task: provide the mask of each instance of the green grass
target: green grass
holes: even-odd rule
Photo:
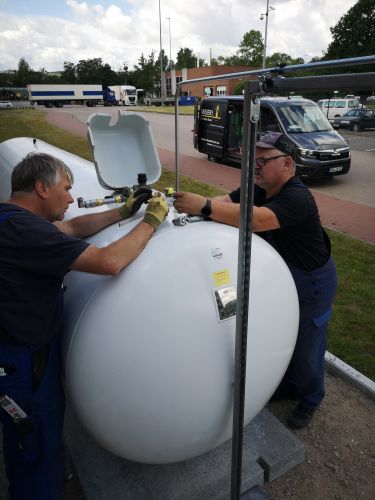
[[[375,380],[375,333],[374,329],[375,311],[375,247],[337,232],[329,231],[335,260],[337,264],[339,279],[339,287],[334,307],[334,312],[329,329],[329,351],[373,380]],[[80,138],[53,126],[46,122],[45,113],[37,110],[0,110],[0,142],[15,137],[35,137],[82,157],[91,160],[90,150],[86,139]],[[181,175],[180,180],[181,190],[191,191],[208,196],[223,194],[223,190]],[[161,190],[167,187],[175,185],[174,173],[163,168],[162,176],[154,187]]]
[[[175,107],[173,106],[139,106],[135,107],[128,108],[131,110],[146,112],[152,112],[168,114],[175,114]],[[190,106],[179,106],[178,110],[180,115],[194,115],[194,106],[192,105]]]
[[[375,331],[374,327],[375,283],[375,247],[333,231],[328,231],[331,239],[333,252],[337,267],[339,279],[339,285],[334,307],[334,313],[329,326],[329,351],[373,380],[375,380]]]

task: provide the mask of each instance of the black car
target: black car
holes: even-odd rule
[[[371,109],[365,109],[357,108],[349,111],[344,115],[340,117],[335,118],[332,124],[334,128],[347,128],[357,132],[362,129],[375,127],[375,110]]]

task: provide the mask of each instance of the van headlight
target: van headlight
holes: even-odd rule
[[[311,150],[307,149],[299,148],[299,152],[302,158],[303,157],[312,158],[316,158],[316,152],[315,150]]]

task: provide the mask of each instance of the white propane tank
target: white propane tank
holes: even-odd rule
[[[231,437],[232,423],[234,354],[236,320],[229,306],[235,295],[237,275],[238,229],[213,222],[202,221],[179,227],[171,222],[177,215],[172,207],[168,218],[158,229],[141,255],[115,278],[72,272],[66,276],[65,321],[63,336],[63,350],[67,391],[78,419],[99,444],[120,457],[143,463],[160,464],[185,460],[207,452]],[[277,252],[262,239],[254,235],[252,241],[251,278],[247,357],[245,423],[249,423],[265,405],[282,378],[291,358],[297,335],[299,316],[297,293],[289,270]],[[10,193],[10,176],[12,168],[30,151],[46,152],[62,160],[73,170],[75,179],[71,195],[88,199],[103,197],[109,193],[99,183],[92,163],[38,140],[34,144],[31,138],[17,138],[0,143],[0,201],[6,201]],[[124,235],[143,217],[141,212],[122,225],[113,225],[87,240],[94,244],[104,246]],[[73,204],[66,214],[66,219],[89,212]],[[89,209],[93,212],[109,209],[103,206]]]

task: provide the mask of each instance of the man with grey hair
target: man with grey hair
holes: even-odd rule
[[[153,195],[149,188],[141,188],[130,195],[124,205],[99,213],[85,215],[64,221],[64,214],[73,200],[70,191],[73,181],[73,173],[63,162],[47,154],[35,153],[26,156],[12,171],[12,194],[8,202],[0,204],[0,419],[3,427],[4,457],[10,497],[17,500],[56,500],[62,497],[64,464],[62,440],[64,397],[61,381],[59,346],[57,339],[61,323],[63,306],[63,276],[70,270],[106,275],[116,275],[139,255],[168,213],[168,204],[160,193]],[[134,214],[145,202],[148,202],[144,218],[125,236],[102,248],[97,247],[81,239]]]
[[[253,217],[253,230],[271,244],[284,259],[294,279],[299,298],[300,318],[297,340],[292,359],[285,375],[274,397],[284,397],[298,400],[298,404],[289,418],[287,422],[291,428],[299,429],[308,425],[325,394],[324,383],[324,358],[327,342],[327,329],[337,285],[337,277],[335,264],[331,255],[331,247],[329,239],[321,224],[317,206],[311,193],[296,174],[294,158],[294,145],[286,135],[276,132],[269,132],[256,143],[255,178]],[[177,211],[194,215],[203,215],[216,221],[239,227],[240,217],[240,188],[228,194],[211,200],[191,193],[176,193],[174,204]]]

